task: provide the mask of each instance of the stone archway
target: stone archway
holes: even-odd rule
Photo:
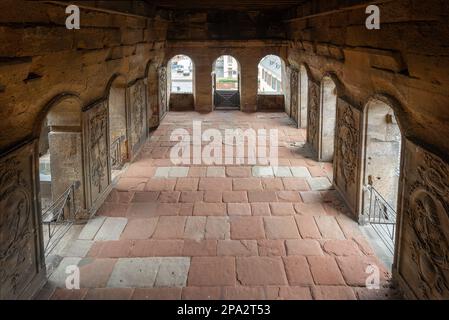
[[[82,125],[82,108],[80,100],[74,96],[67,96],[59,99],[49,106],[40,127],[39,140],[39,165],[41,193],[41,201],[42,209],[45,210],[53,202],[61,196],[73,183],[77,183],[76,194],[76,204],[77,208],[86,209],[85,201],[83,172]]]
[[[376,99],[372,99],[367,104],[365,108],[364,119],[364,140],[362,154],[363,168],[362,185],[372,185],[387,201],[392,208],[396,210],[397,205],[400,166],[401,150],[401,132],[396,119],[395,114],[391,106],[384,102]]]
[[[379,99],[371,99],[366,105],[364,110],[362,132],[363,132],[362,155],[361,194],[360,215],[359,222],[367,227],[363,228],[371,242],[377,243],[376,248],[383,257],[386,264],[392,266],[395,247],[399,192],[402,140],[401,130],[396,119],[394,110],[388,103]]]
[[[86,186],[84,162],[85,154],[83,147],[84,142],[82,104],[77,95],[63,94],[54,99],[44,110],[40,121],[36,124],[38,139],[37,153],[39,157],[38,162],[38,180],[40,208],[39,214],[41,223],[39,227],[42,233],[42,249],[47,266],[58,262],[58,256],[70,237],[73,223],[86,215]]]

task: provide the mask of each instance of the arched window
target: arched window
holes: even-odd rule
[[[184,55],[176,55],[170,60],[168,64],[169,68],[169,74],[170,80],[169,84],[170,88],[170,93],[175,93],[183,94],[187,93],[192,94],[193,92],[194,68],[193,62],[188,56]]]
[[[258,94],[283,94],[283,85],[282,81],[283,77],[283,63],[282,59],[278,56],[274,55],[268,55],[261,60],[258,66]]]
[[[213,65],[212,79],[213,83],[213,92],[214,106],[218,109],[222,108],[227,109],[239,109],[240,105],[240,64],[235,58],[229,55],[223,55],[216,59]]]
[[[320,125],[319,146],[319,160],[330,162],[333,160],[334,152],[334,144],[336,125],[336,116],[337,94],[337,88],[335,83],[330,77],[326,77],[322,80],[321,87]]]

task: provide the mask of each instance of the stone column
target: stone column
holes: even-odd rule
[[[291,87],[290,89],[291,83],[291,75],[292,71],[291,67],[284,64],[283,65],[282,79],[283,87],[283,91],[285,99],[285,111],[290,117],[291,115]]]
[[[255,112],[257,109],[258,78],[258,61],[255,59],[250,59],[251,57],[246,58],[240,60],[240,81],[241,103],[241,111],[246,112]]]
[[[195,67],[195,110],[199,112],[209,112],[213,110],[212,87],[212,64],[206,59],[197,59]]]

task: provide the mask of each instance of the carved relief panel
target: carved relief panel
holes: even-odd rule
[[[147,131],[146,124],[147,114],[146,105],[147,107],[146,90],[147,90],[143,80],[138,80],[135,84],[128,88],[129,92],[128,94],[129,100],[129,107],[130,116],[129,114],[130,124],[130,136],[131,140],[130,144],[133,155],[137,153],[139,148],[145,140]]]
[[[37,198],[35,185],[36,177],[34,152],[35,152],[34,144],[30,143],[24,147],[0,159],[0,299],[15,299],[19,297],[30,283],[45,272],[41,266],[42,258],[40,239],[40,223],[38,212]]]
[[[161,120],[168,110],[167,83],[167,69],[166,67],[163,67],[159,68],[159,120]]]
[[[88,175],[90,195],[90,203],[93,204],[103,193],[109,184],[109,171],[108,122],[108,115],[107,102],[104,101],[99,103],[86,111],[86,124],[85,128],[87,129],[86,140],[86,147]]]
[[[404,171],[406,173],[403,183],[402,207],[400,213],[401,219],[399,227],[399,247],[397,261],[397,270],[402,282],[406,283],[410,291],[406,290],[407,295],[422,299],[449,299],[449,164],[437,156],[415,145],[409,141],[406,141]]]
[[[316,156],[318,155],[318,147],[319,117],[319,103],[320,86],[313,81],[309,81],[308,104],[308,118],[307,137],[307,141],[310,145],[313,151]]]
[[[360,170],[359,166],[361,134],[360,129],[360,122],[361,112],[350,105],[342,99],[337,99],[337,115],[334,164],[334,180],[340,192],[345,199],[351,210],[355,214],[357,214],[358,184],[359,179],[358,176]]]
[[[291,106],[291,116],[296,122],[298,118],[298,78],[299,74],[298,70],[292,68],[291,75],[290,89],[291,95],[291,100],[290,98]]]

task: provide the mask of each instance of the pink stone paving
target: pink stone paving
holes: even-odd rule
[[[128,299],[151,300],[186,299],[371,299],[394,297],[393,291],[387,288],[391,275],[386,270],[360,231],[357,222],[347,215],[343,202],[335,190],[312,191],[305,177],[285,176],[255,177],[252,165],[195,165],[176,168],[169,159],[171,131],[177,128],[191,129],[191,120],[205,120],[213,128],[226,128],[231,123],[240,128],[280,129],[279,167],[305,167],[291,172],[310,172],[311,177],[326,177],[331,173],[332,164],[320,163],[307,157],[302,147],[295,150],[286,146],[292,143],[305,143],[305,130],[297,128],[285,114],[254,113],[226,112],[215,111],[209,114],[186,113],[182,112],[168,113],[160,127],[152,133],[142,152],[123,174],[97,214],[104,218],[124,219],[111,240],[96,240],[94,231],[88,253],[81,259],[82,289],[75,292],[59,287],[50,295],[50,299]],[[366,266],[379,265],[382,288],[376,292],[368,291],[365,286]],[[132,270],[138,270],[160,277],[151,282]],[[137,283],[121,289],[117,279]],[[149,273],[161,263],[167,272]],[[154,176],[166,172],[166,177]],[[181,169],[168,171],[164,168]]]

